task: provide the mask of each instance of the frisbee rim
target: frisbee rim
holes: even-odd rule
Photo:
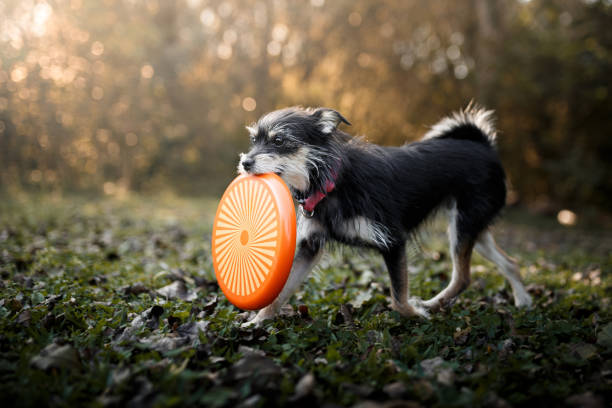
[[[292,198],[289,189],[279,176],[272,173],[258,175],[239,175],[227,187],[219,203],[213,223],[213,229],[211,241],[213,264],[216,279],[221,289],[230,302],[241,309],[254,310],[262,308],[272,303],[282,290],[289,276],[295,251],[296,241],[296,216]],[[239,295],[230,290],[225,281],[220,278],[217,257],[215,253],[215,236],[220,212],[231,191],[235,189],[239,183],[243,183],[250,179],[261,184],[267,191],[276,208],[274,212],[274,217],[277,223],[276,230],[278,234],[276,238],[275,255],[263,281],[255,290],[247,295]]]

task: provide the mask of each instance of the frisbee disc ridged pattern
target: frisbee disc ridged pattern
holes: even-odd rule
[[[236,178],[226,190],[219,204],[213,227],[212,246],[213,262],[217,279],[221,288],[230,301],[237,306],[244,309],[257,309],[265,306],[274,300],[284,285],[289,274],[295,248],[295,214],[290,192],[280,178],[273,173],[259,176],[243,175]]]
[[[240,296],[249,295],[257,289],[269,274],[271,265],[276,253],[276,242],[278,235],[276,228],[278,224],[275,204],[269,191],[264,188],[260,183],[247,179],[231,190],[226,201],[222,202],[217,224],[215,239],[216,248],[215,254],[218,258],[219,277],[223,280],[230,291]]]

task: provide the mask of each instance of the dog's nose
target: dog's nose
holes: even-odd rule
[[[242,166],[244,169],[244,170],[248,172],[253,166],[255,161],[251,158],[246,158],[242,160]]]

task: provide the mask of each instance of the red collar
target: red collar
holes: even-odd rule
[[[326,195],[335,189],[337,179],[341,166],[341,161],[338,159],[336,167],[330,169],[330,173],[331,177],[325,181],[324,190],[319,189],[315,190],[312,194],[307,197],[298,200],[301,207],[301,211],[303,215],[309,218],[313,216],[315,208],[321,200],[326,197]]]
[[[335,189],[336,183],[337,178],[340,166],[340,161],[335,169],[330,169],[331,177],[332,178],[325,180],[324,191],[318,189],[309,196],[299,201],[301,205],[301,209],[303,214],[308,217],[312,217],[314,213],[315,208],[321,200],[326,197],[326,195]]]
[[[302,204],[303,210],[307,212],[312,214],[317,204],[330,192],[334,190],[335,186],[335,174],[334,176],[334,180],[327,180],[325,184],[325,192],[320,190],[316,190],[313,194],[305,198]]]

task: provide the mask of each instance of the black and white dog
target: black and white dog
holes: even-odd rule
[[[266,114],[248,129],[253,146],[247,154],[241,154],[238,172],[251,174],[276,173],[287,183],[301,208],[298,224],[297,250],[292,270],[283,290],[271,305],[261,310],[250,323],[256,323],[274,316],[300,285],[319,257],[326,242],[331,240],[350,245],[374,248],[382,253],[391,279],[392,308],[403,315],[428,317],[430,313],[450,304],[470,283],[470,257],[474,248],[486,258],[495,263],[512,288],[516,306],[530,306],[532,301],[521,281],[517,264],[497,246],[488,228],[505,204],[506,192],[505,174],[495,148],[496,131],[492,122],[492,111],[469,107],[440,121],[419,141],[399,147],[382,147],[350,136],[337,128],[341,123],[350,124],[339,112],[328,108],[306,109],[295,107],[283,109]],[[451,280],[447,287],[434,297],[426,301],[410,296],[406,263],[406,243],[422,223],[439,209],[447,209],[449,216],[448,231],[453,268]]]

